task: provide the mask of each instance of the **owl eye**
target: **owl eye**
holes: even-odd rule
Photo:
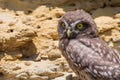
[[[64,30],[66,27],[65,23],[62,23],[61,25]]]
[[[79,22],[76,26],[76,28],[80,30],[84,28],[84,25],[80,23]]]

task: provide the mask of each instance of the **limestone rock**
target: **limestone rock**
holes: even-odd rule
[[[116,26],[115,20],[113,18],[109,17],[101,16],[103,17],[99,17],[95,19],[95,21],[97,25],[99,32],[101,33],[111,29],[115,28]]]
[[[0,71],[0,73],[4,74],[4,76],[8,77],[6,78],[11,78],[12,80],[12,78],[16,80],[22,80],[20,79],[27,80],[31,79],[34,80],[32,79],[42,80],[55,79],[53,78],[59,77],[65,75],[61,72],[56,72],[52,71],[52,68],[54,67],[51,67],[56,65],[52,63],[51,65],[50,61],[36,62],[32,62],[32,61],[28,63],[31,63],[31,65],[24,65],[28,62],[21,62],[17,61],[15,62],[7,62],[3,64],[1,64]],[[47,62],[47,66],[46,64]],[[14,76],[16,77],[13,77]]]
[[[113,17],[119,19],[120,19],[120,12],[119,14],[117,14]]]
[[[53,50],[48,53],[48,59],[52,60],[56,60],[57,58],[61,58],[61,55],[58,49],[54,50]]]
[[[58,49],[58,43],[57,25],[59,20],[66,12],[79,9],[84,9],[90,13],[93,17],[96,23],[99,30],[99,34],[101,38],[106,41],[109,45],[110,46],[115,48],[119,50],[120,53],[120,21],[119,17],[120,7],[120,0],[67,0],[12,0],[14,1],[8,0],[0,0],[0,61],[0,80],[53,80],[78,80],[73,72],[69,67],[66,61],[61,54],[61,53]]]
[[[2,13],[1,15],[0,13],[0,20],[2,23],[0,25],[0,42],[1,46],[0,47],[0,51],[2,51],[11,50],[9,51],[16,50],[19,46],[20,48],[23,44],[24,45],[32,40],[36,35],[36,33],[34,27],[33,27],[23,24],[22,19],[22,18],[6,13]]]

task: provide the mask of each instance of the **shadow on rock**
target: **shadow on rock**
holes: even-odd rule
[[[37,50],[33,42],[31,41],[27,43],[26,44],[19,47],[18,49],[11,51],[7,50],[9,51],[1,51],[0,54],[0,60],[10,61],[14,61],[18,59],[25,58],[27,59],[25,60],[33,60],[28,58],[33,58],[34,59],[35,54],[36,56],[36,52]]]

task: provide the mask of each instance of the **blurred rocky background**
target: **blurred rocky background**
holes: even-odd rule
[[[103,40],[105,40],[108,44],[110,46],[117,49],[120,53],[120,0],[0,0],[0,80],[77,80],[77,78],[68,65],[58,49],[58,39],[56,26],[57,26],[58,21],[66,12],[74,10],[83,9],[90,13],[93,17],[97,25],[99,32],[99,34]]]

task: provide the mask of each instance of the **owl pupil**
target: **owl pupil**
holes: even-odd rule
[[[78,27],[82,27],[80,24]]]

